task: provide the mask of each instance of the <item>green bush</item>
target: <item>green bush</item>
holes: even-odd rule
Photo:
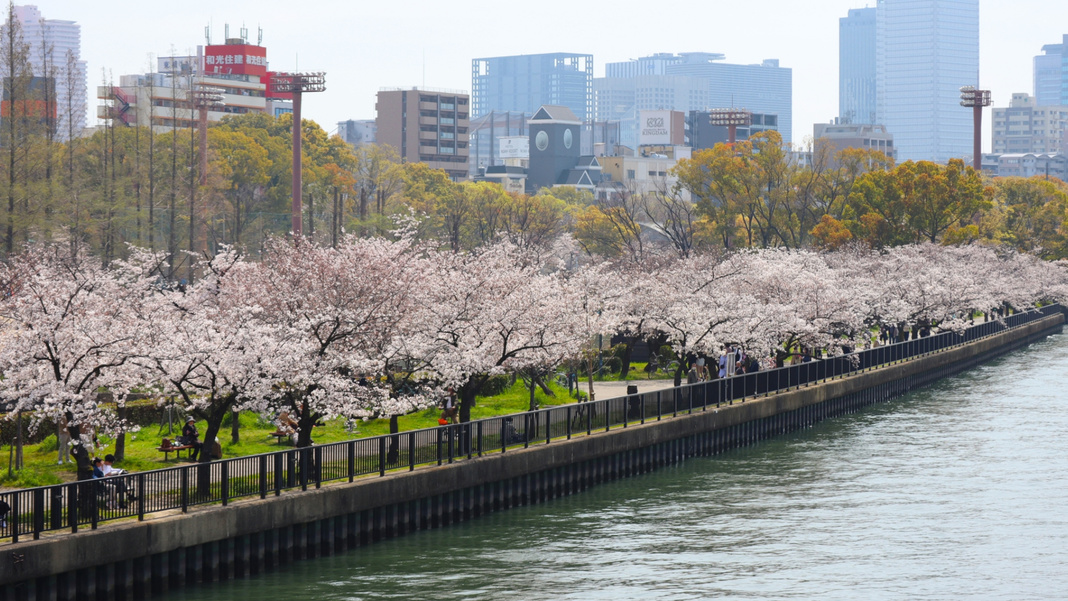
[[[483,397],[500,395],[510,388],[513,382],[512,378],[506,375],[497,375],[489,378],[478,395]]]
[[[58,440],[55,434],[49,434],[38,444],[38,452],[43,453],[56,452],[58,449]]]
[[[619,357],[615,356],[611,356],[604,359],[604,366],[609,373],[619,373],[622,367],[622,361]]]

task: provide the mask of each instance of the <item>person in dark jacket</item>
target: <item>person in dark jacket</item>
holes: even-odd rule
[[[199,434],[196,427],[194,418],[191,416],[187,418],[185,426],[183,427],[182,434],[179,438],[179,442],[183,445],[189,445],[193,447],[191,451],[190,458],[194,461],[196,461],[202,445],[199,439]]]

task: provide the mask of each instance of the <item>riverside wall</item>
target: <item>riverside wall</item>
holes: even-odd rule
[[[333,554],[417,530],[441,527],[492,512],[573,494],[600,483],[646,472],[693,457],[711,455],[798,429],[895,397],[1061,331],[1066,316],[1057,314],[960,347],[847,377],[761,398],[579,437],[408,472],[401,472],[260,500],[251,500],[134,522],[111,524],[95,531],[50,534],[40,540],[0,546],[0,600],[57,600],[144,599],[194,583],[239,578],[270,571],[294,561]]]

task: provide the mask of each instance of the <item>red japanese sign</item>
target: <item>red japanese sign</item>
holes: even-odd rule
[[[266,59],[266,47],[251,45],[230,44],[226,45],[214,45],[205,47],[204,66],[204,75],[217,74],[251,75],[262,77],[266,75],[267,60]]]

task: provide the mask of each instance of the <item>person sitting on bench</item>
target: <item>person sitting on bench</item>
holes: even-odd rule
[[[182,435],[178,437],[179,444],[183,446],[191,446],[190,459],[196,461],[202,446],[198,439],[199,435],[195,423],[195,419],[191,416],[189,416],[182,431]]]

